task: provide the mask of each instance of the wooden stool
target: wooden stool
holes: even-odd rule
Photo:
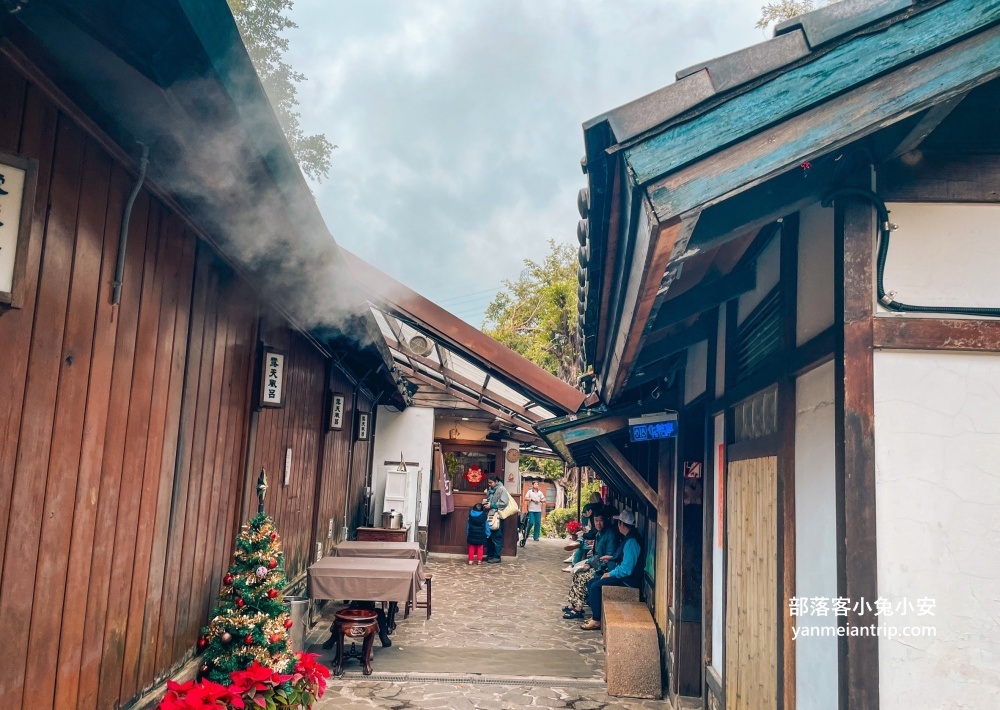
[[[331,631],[337,648],[333,664],[333,674],[337,676],[342,674],[343,661],[348,658],[356,658],[360,660],[364,675],[372,675],[373,643],[378,631],[377,613],[373,610],[363,609],[345,609],[335,613],[335,619]],[[344,652],[344,636],[351,637],[351,650]],[[363,638],[362,650],[358,652],[355,641]]]

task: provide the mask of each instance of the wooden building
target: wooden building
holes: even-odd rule
[[[1000,287],[1000,2],[993,0],[875,0],[832,4],[778,26],[770,41],[678,72],[676,83],[585,123],[587,188],[580,195],[580,323],[590,390],[601,404],[577,416],[544,422],[537,428],[567,460],[590,465],[655,528],[650,603],[660,627],[671,695],[694,696],[711,709],[993,707],[1000,703],[996,507],[1000,500]],[[677,438],[630,442],[629,418],[677,412]]]
[[[0,633],[7,642],[0,673],[0,705],[6,708],[122,708],[191,659],[242,522],[250,515],[252,481],[263,466],[271,477],[266,506],[282,535],[289,581],[301,585],[307,564],[353,529],[373,452],[359,420],[376,416],[378,402],[407,403],[370,315],[334,319],[301,303],[335,297],[339,280],[304,267],[312,262],[335,268],[339,257],[257,80],[225,2],[174,0],[152,3],[54,0],[3,5],[0,29],[0,287],[0,565]],[[281,358],[272,393],[263,372],[273,353]],[[344,393],[339,421],[331,417],[332,392]],[[363,347],[357,334],[367,328],[373,335]]]

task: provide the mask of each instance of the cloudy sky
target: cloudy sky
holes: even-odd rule
[[[754,26],[762,0],[308,0],[295,0],[288,61],[309,78],[300,88],[302,123],[307,132],[323,132],[337,146],[329,179],[313,188],[320,207],[337,242],[478,327],[485,307],[505,279],[516,279],[525,258],[540,258],[547,250],[547,241],[575,242],[576,193],[585,183],[578,163],[583,154],[582,122],[671,82],[676,70],[766,39]]]

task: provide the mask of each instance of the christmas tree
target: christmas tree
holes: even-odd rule
[[[224,578],[217,604],[199,640],[199,647],[205,651],[200,676],[221,685],[230,685],[232,672],[247,670],[256,660],[260,665],[279,673],[290,673],[295,667],[297,659],[290,648],[288,630],[293,625],[280,594],[286,583],[280,541],[271,518],[263,512],[263,499],[267,488],[266,477],[262,469],[258,482],[259,512],[242,530],[237,538],[234,558]]]

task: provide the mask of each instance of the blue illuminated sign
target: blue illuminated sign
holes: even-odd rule
[[[677,436],[677,420],[664,422],[645,424],[636,424],[630,426],[630,441],[635,442],[639,442],[673,438]]]

